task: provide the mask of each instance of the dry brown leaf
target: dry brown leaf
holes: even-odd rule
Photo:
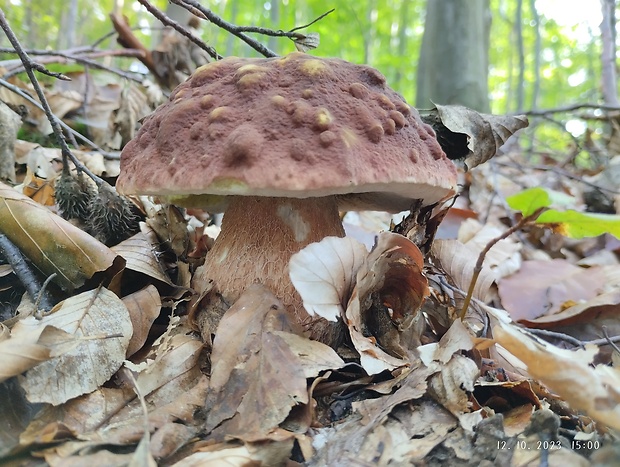
[[[292,256],[289,265],[289,274],[292,282],[302,298],[304,307],[310,315],[317,315],[331,321],[335,321],[343,315],[343,306],[351,295],[353,278],[359,268],[368,254],[366,247],[358,241],[350,238],[327,237],[320,241],[310,244]]]
[[[501,240],[494,245],[485,255],[485,264],[494,271],[497,280],[501,278],[517,271],[521,265],[522,261],[520,253],[523,244],[510,237]],[[505,228],[500,228],[489,223],[483,225],[475,219],[467,219],[462,224],[459,230],[457,239],[463,243],[471,247],[479,253],[493,240],[503,234]]]
[[[124,445],[135,444],[145,437],[145,416],[142,404],[131,389],[116,389],[102,388],[93,393],[72,400],[58,407],[46,406],[30,425],[21,439],[23,444],[50,442],[55,438],[41,438],[44,433],[59,433],[62,438],[69,436],[79,437],[80,441],[69,441],[44,451],[45,455],[70,464],[74,458],[81,459],[84,452],[92,452],[109,445]],[[158,362],[153,361],[138,376],[150,392],[145,398],[148,409],[148,426],[158,440],[157,444],[150,444],[151,454],[166,452],[171,445],[164,446],[161,441],[166,434],[176,433],[176,442],[183,438],[185,442],[199,430],[194,415],[199,408],[203,407],[209,381],[200,371],[197,364],[201,346],[197,339],[179,334],[172,337],[166,353]],[[156,373],[154,378],[149,372]],[[165,431],[159,436],[159,430]]]
[[[53,183],[49,179],[36,176],[28,166],[26,176],[21,185],[23,194],[40,204],[46,206],[53,206],[55,203]]]
[[[122,364],[132,333],[131,323],[127,309],[116,295],[104,288],[85,292],[64,301],[57,305],[50,314],[37,321],[34,317],[24,318],[22,324],[42,328],[49,325],[63,330],[83,340],[75,349],[42,363],[30,370],[21,378],[20,383],[26,392],[28,399],[33,402],[45,402],[56,405],[78,396],[95,390],[112,376]]]
[[[161,300],[158,292],[155,286],[151,285],[132,294],[125,296],[122,300],[128,310],[132,324],[133,330],[133,334],[127,349],[127,356],[131,356],[142,347],[145,343],[154,320],[158,317],[161,310]]]
[[[306,378],[316,377],[322,371],[341,368],[346,364],[332,348],[317,341],[310,340],[302,336],[288,332],[276,331],[272,332],[286,343],[298,359],[302,370]]]
[[[420,318],[419,309],[429,293],[426,277],[422,274],[423,256],[417,247],[408,239],[400,235],[389,232],[382,232],[377,238],[377,243],[357,272],[356,283],[345,313],[347,323],[353,344],[360,355],[360,363],[369,374],[375,374],[407,364],[406,353],[400,342],[400,334],[411,326],[415,320]],[[377,341],[383,347],[385,351],[377,345]]]
[[[516,273],[499,281],[499,294],[504,308],[509,311],[514,321],[537,318],[559,312],[568,304],[591,299],[602,292],[605,276],[600,268],[594,267],[586,269],[575,266],[563,259],[555,259],[548,261],[524,261],[520,270]]]
[[[206,405],[210,410],[207,417],[206,430],[211,431],[217,427],[227,435],[248,440],[266,439],[288,415],[292,407],[309,402],[305,375],[299,360],[283,338],[276,334],[277,331],[291,332],[292,327],[286,310],[279,300],[264,286],[256,284],[247,289],[222,318],[217,329],[213,345],[211,386]]]
[[[123,260],[112,251],[94,238],[7,185],[0,182],[0,232],[4,233],[30,260],[40,270],[47,276],[56,273],[54,282],[69,291],[81,286],[97,272],[107,271],[112,275],[123,267]]]
[[[13,376],[16,376],[53,357],[62,353],[62,349],[66,344],[75,343],[76,339],[71,335],[62,330],[52,326],[26,326],[22,320],[16,323],[11,330],[10,337],[0,341],[0,359],[3,363],[0,369],[0,383]]]
[[[370,399],[354,402],[352,407],[362,418],[351,417],[336,425],[316,430],[313,437],[313,446],[317,451],[308,464],[312,466],[335,465],[409,465],[413,459],[421,459],[437,445],[443,441],[446,435],[457,427],[457,420],[438,404],[422,397],[426,394],[428,376],[433,372],[422,365],[408,373],[400,388],[390,395],[375,399]]]
[[[54,434],[61,433],[65,436],[75,436],[97,430],[108,422],[111,417],[124,407],[135,397],[135,393],[129,388],[111,388],[101,387],[91,393],[73,399],[59,406],[45,406],[37,415],[20,436],[20,445],[26,447],[36,444],[42,444],[51,442],[55,440]]]
[[[287,464],[293,445],[293,439],[277,442],[271,442],[267,444],[255,444],[247,443],[243,446],[239,446],[231,443],[221,443],[214,445],[210,445],[172,465],[172,467],[249,467],[272,466],[283,466]]]
[[[472,349],[474,345],[473,337],[466,329],[461,320],[455,320],[447,331],[442,337],[438,343],[430,343],[419,347],[418,351],[421,359],[424,364],[435,371],[440,371],[443,365],[449,362],[455,353],[463,350],[467,351]]]
[[[169,285],[173,285],[170,279],[163,269],[161,264],[158,260],[153,247],[144,233],[140,232],[112,247],[110,249],[125,259],[126,263],[126,268],[146,275]]]
[[[586,348],[573,351],[558,348],[535,338],[524,330],[516,326],[499,321],[493,329],[493,335],[498,343],[526,364],[532,377],[542,382],[561,397],[573,408],[585,412],[588,416],[604,425],[616,429],[620,429],[620,394],[617,389],[620,385],[620,373],[617,369],[604,365],[590,366],[599,349],[595,346],[586,344]]]
[[[457,240],[435,240],[431,248],[431,253],[434,259],[438,261],[442,268],[450,277],[458,288],[464,291],[468,291],[474,272],[474,267],[478,258],[480,251],[469,245],[464,244]],[[491,297],[492,287],[497,275],[491,270],[486,261],[485,261],[478,277],[473,293],[473,297],[486,303]]]
[[[423,120],[432,126],[437,133],[437,137],[446,154],[452,159],[464,159],[468,167],[473,168],[492,158],[500,147],[518,130],[528,126],[528,121],[525,115],[512,116],[483,114],[459,105],[439,105],[435,104],[435,108],[422,114]]]

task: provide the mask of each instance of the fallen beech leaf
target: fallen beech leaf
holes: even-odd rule
[[[108,271],[112,275],[123,267],[123,260],[111,250],[91,236],[0,181],[0,232],[4,233],[45,275],[57,274],[53,281],[69,291],[81,286],[97,272]]]
[[[274,334],[286,342],[290,349],[297,357],[306,378],[316,377],[322,371],[341,368],[346,364],[332,348],[317,341],[310,340],[307,338],[289,332],[273,331]]]
[[[480,251],[468,244],[464,244],[457,240],[435,240],[431,248],[431,255],[438,261],[442,268],[452,279],[457,287],[464,291],[468,290],[474,271],[474,266],[478,258]],[[493,284],[496,278],[495,272],[488,266],[488,262],[485,261],[478,277],[473,293],[473,297],[486,303],[490,298]]]
[[[365,246],[352,238],[327,237],[319,242],[312,243],[293,255],[289,264],[289,274],[292,282],[302,298],[304,307],[310,315],[316,314],[331,321],[336,321],[343,314],[343,305],[349,297],[351,293],[353,277],[368,254]]]
[[[22,320],[22,324],[41,328],[50,325],[63,330],[84,340],[74,349],[50,360],[44,362],[30,370],[19,380],[31,402],[45,402],[56,405],[83,394],[93,391],[110,378],[122,364],[132,332],[131,322],[126,307],[116,295],[104,288],[100,288],[77,295],[62,302],[55,307],[50,314],[37,321],[33,316]]]
[[[620,394],[617,389],[620,385],[620,373],[617,369],[603,365],[591,366],[593,359],[598,352],[598,347],[586,344],[585,348],[572,351],[558,348],[535,338],[524,330],[513,325],[499,322],[493,329],[494,337],[498,343],[526,364],[532,377],[542,382],[566,401],[572,408],[583,411],[595,420],[616,430],[620,429]]]
[[[546,315],[554,314],[561,310],[565,303],[592,299],[602,291],[605,280],[605,275],[599,266],[585,269],[575,266],[563,259],[554,259],[549,261],[524,261],[521,268],[518,272],[499,281],[499,295],[505,309],[509,311],[513,320],[517,321],[527,319],[531,320]]]
[[[439,105],[435,104],[435,108],[421,114],[422,120],[431,125],[436,132],[438,141],[450,159],[464,159],[468,167],[473,168],[492,158],[500,147],[518,130],[528,126],[528,121],[525,115],[514,116],[482,114],[468,108],[457,105]]]
[[[132,294],[125,296],[122,300],[128,310],[133,329],[133,334],[127,349],[127,356],[131,356],[144,345],[154,320],[158,317],[161,310],[161,299],[155,286],[151,285]]]
[[[439,371],[441,367],[450,361],[455,353],[465,349],[467,351],[472,349],[474,345],[473,337],[466,329],[461,320],[455,320],[447,331],[442,337],[438,343],[430,343],[419,347],[418,349],[421,360],[428,367]]]
[[[433,397],[436,400],[458,418],[463,428],[470,430],[473,426],[471,418],[477,419],[481,419],[480,415],[472,415],[470,412],[469,395],[474,389],[474,384],[479,375],[479,369],[475,362],[467,357],[456,354],[447,363],[442,366],[441,370],[431,377],[429,383],[429,392]]]
[[[288,322],[290,318],[281,302],[264,286],[256,284],[249,287],[223,316],[218,326],[213,344],[211,385],[206,405],[210,409],[207,417],[206,430],[211,431],[218,427],[225,435],[248,440],[266,439],[288,415],[292,407],[309,402],[306,386],[306,377],[297,357],[285,341],[275,332],[290,331],[292,327]]]
[[[54,188],[49,179],[37,177],[28,166],[26,176],[22,184],[22,193],[40,204],[46,206],[52,206],[55,204],[54,193]]]
[[[18,375],[51,358],[53,354],[55,344],[65,344],[76,341],[72,335],[52,326],[47,326],[34,328],[30,326],[24,326],[21,320],[13,326],[9,339],[0,340],[0,359],[3,363],[0,367],[0,383],[11,377]],[[57,351],[55,355],[59,355],[63,351]]]
[[[522,261],[520,252],[522,248],[522,244],[509,237],[499,241],[489,250],[485,256],[484,264],[490,268],[495,273],[496,281],[501,278],[517,271],[521,265]],[[474,219],[468,219],[462,223],[458,236],[458,240],[471,247],[479,253],[493,240],[504,233],[504,229],[488,223],[483,225],[478,221]]]
[[[377,238],[377,243],[357,272],[356,284],[346,310],[346,320],[354,347],[360,354],[361,364],[369,374],[375,374],[387,369],[392,369],[408,364],[404,359],[407,352],[400,344],[400,333],[408,328],[420,317],[419,310],[429,292],[427,279],[422,273],[423,257],[418,248],[407,238],[390,232],[382,232]],[[384,350],[377,346],[377,340]]]
[[[144,233],[140,232],[112,247],[110,249],[126,260],[126,269],[136,271],[158,280],[169,285],[173,285],[170,279],[164,271],[161,264],[155,255],[154,249]]]

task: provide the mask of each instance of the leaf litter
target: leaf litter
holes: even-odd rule
[[[22,429],[20,437],[0,431],[0,455],[26,459],[37,456],[51,465],[91,464],[130,465],[283,465],[291,459],[311,465],[438,463],[443,457],[456,462],[520,465],[534,461],[522,452],[503,450],[497,446],[540,442],[546,417],[559,427],[549,432],[562,443],[562,450],[547,450],[550,461],[581,466],[587,457],[614,450],[618,416],[618,357],[611,338],[618,335],[618,244],[606,236],[603,241],[569,240],[536,225],[495,245],[486,257],[465,321],[455,320],[473,274],[472,267],[486,243],[506,230],[511,213],[500,200],[514,194],[520,186],[544,186],[542,175],[504,169],[504,179],[496,183],[488,163],[467,174],[468,194],[462,197],[441,240],[436,240],[428,259],[405,237],[376,229],[385,222],[363,215],[356,228],[375,240],[372,250],[350,238],[323,240],[294,255],[290,265],[291,278],[309,311],[331,320],[344,321],[349,345],[335,350],[300,336],[278,299],[260,285],[249,288],[224,314],[215,330],[212,348],[205,346],[186,315],[191,302],[190,277],[213,240],[200,233],[213,230],[188,212],[147,199],[138,202],[149,215],[141,233],[110,249],[42,206],[50,197],[36,188],[29,195],[42,194],[38,203],[3,185],[0,191],[1,226],[16,225],[31,243],[15,243],[47,276],[56,271],[60,302],[48,316],[39,316],[30,300],[22,298],[21,313],[5,321],[0,336],[0,354],[4,359],[0,416]],[[471,168],[489,158],[522,121],[463,116],[458,110],[438,107],[441,122],[450,132],[464,134],[466,162]],[[582,188],[563,179],[548,187],[572,197],[562,197],[563,207],[574,208]],[[456,120],[486,118],[487,133],[482,136],[465,127],[453,127],[451,114],[460,115]],[[580,438],[596,442],[601,448],[587,452],[570,449]],[[68,260],[55,244],[71,251]],[[9,404],[27,408],[18,414]]]

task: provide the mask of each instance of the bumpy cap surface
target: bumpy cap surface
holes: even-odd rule
[[[338,59],[323,59],[300,53],[294,53],[280,58],[229,58],[200,67],[190,79],[176,88],[168,101],[146,119],[139,133],[123,150],[117,188],[121,193],[164,195],[212,209],[223,199],[220,195],[243,195],[303,198],[338,195],[343,207],[398,211],[408,208],[412,199],[423,199],[428,205],[453,194],[456,183],[456,169],[440,148],[430,127],[421,121],[417,112],[387,85],[384,75],[369,66],[357,65]]]

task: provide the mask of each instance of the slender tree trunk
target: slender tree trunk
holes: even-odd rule
[[[235,46],[235,42],[236,38],[232,34],[228,34],[226,39],[225,50],[225,56],[230,56],[234,54]],[[239,0],[230,0],[231,4],[231,9],[229,21],[234,24],[236,24],[239,8]]]
[[[376,10],[376,0],[368,0],[366,11],[366,21],[367,27],[363,30],[364,46],[363,50],[364,54],[363,59],[363,63],[367,64],[371,62],[372,58],[372,51],[371,51],[374,35]]]
[[[534,29],[535,37],[534,60],[534,68],[533,72],[534,76],[534,80],[531,103],[531,109],[534,110],[538,108],[538,102],[540,91],[540,76],[542,45],[540,26],[540,18],[536,6],[536,0],[530,0],[530,7],[533,20],[535,24]]]
[[[407,45],[407,39],[406,28],[409,22],[409,14],[410,0],[403,0],[401,4],[398,27],[398,32],[397,36],[398,42],[397,49],[398,57],[405,63],[407,63],[407,59],[405,56]],[[397,89],[402,89],[403,67],[398,66],[395,74],[394,87]]]
[[[418,66],[416,107],[429,109],[431,101],[439,104],[459,104],[484,112],[489,112],[488,79],[488,55],[490,24],[490,8],[488,0],[428,0],[427,5],[425,27]]]
[[[615,12],[615,0],[601,0],[602,12],[601,32],[602,44],[602,53],[601,57],[602,65],[601,83],[603,99],[606,105],[620,106],[620,102],[618,98],[617,84],[616,65],[615,32],[616,23]]]
[[[280,0],[270,0],[270,27],[274,29],[279,29],[280,20]],[[269,48],[277,53],[280,45],[281,39],[276,37],[269,37],[268,44]]]
[[[519,65],[517,87],[517,99],[516,106],[517,112],[523,111],[525,98],[524,99],[525,81],[525,55],[523,37],[523,20],[522,16],[523,6],[523,0],[518,0],[516,8],[514,30],[518,53],[518,61]]]

